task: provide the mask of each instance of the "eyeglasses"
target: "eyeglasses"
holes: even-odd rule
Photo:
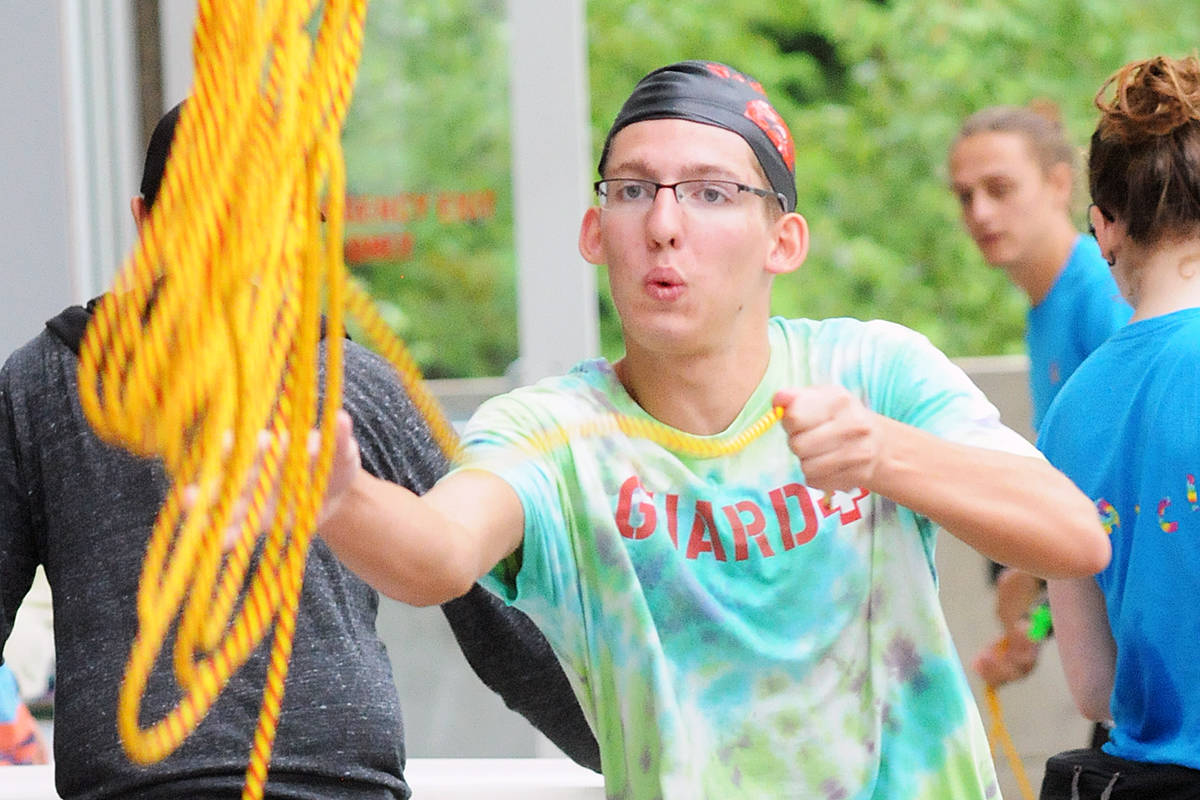
[[[771,198],[778,201],[782,209],[786,212],[786,199],[782,194],[728,180],[696,179],[666,184],[644,179],[617,178],[596,181],[593,185],[601,208],[614,211],[645,212],[651,207],[660,189],[671,189],[679,205],[691,211],[714,212],[736,208],[741,204],[742,192],[765,198]]]
[[[1098,210],[1103,218],[1109,222],[1113,222],[1113,217],[1097,204],[1093,202],[1089,204],[1086,211],[1087,221],[1088,221],[1087,228],[1090,235],[1094,238],[1096,238],[1096,232],[1091,220],[1091,210],[1094,206]]]

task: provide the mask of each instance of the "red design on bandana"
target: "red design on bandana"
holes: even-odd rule
[[[743,114],[765,132],[780,154],[789,170],[794,170],[794,144],[790,132],[782,118],[766,100],[753,100],[748,102]]]
[[[732,71],[724,65],[710,62],[706,64],[706,68],[711,72],[719,77],[730,79],[732,76]]]
[[[739,72],[733,70],[722,64],[710,62],[705,65],[710,72],[719,77],[744,84],[765,97],[765,91],[759,82],[750,78]]]

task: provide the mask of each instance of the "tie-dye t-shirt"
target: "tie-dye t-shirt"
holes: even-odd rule
[[[468,467],[494,470],[517,491],[525,512],[524,546],[487,575],[486,586],[525,611],[542,628],[566,668],[600,744],[608,796],[640,798],[966,799],[999,796],[986,738],[940,608],[933,565],[934,527],[928,520],[865,490],[824,494],[809,488],[778,424],[735,455],[719,458],[684,458],[646,439],[594,433],[605,414],[648,420],[603,360],[583,362],[570,373],[490,400],[476,413],[465,434]],[[1031,444],[999,424],[996,411],[960,370],[918,334],[888,322],[770,320],[771,359],[764,378],[725,435],[740,432],[768,411],[777,388],[839,383],[881,413],[955,441],[1037,455]]]

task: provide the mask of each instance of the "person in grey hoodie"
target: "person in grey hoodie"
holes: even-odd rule
[[[77,358],[80,342],[97,301],[63,310],[32,340],[14,352],[0,370],[0,650],[7,639],[18,607],[41,563],[52,588],[57,659],[54,704],[55,787],[63,798],[238,798],[261,702],[270,646],[269,636],[234,677],[194,733],[171,755],[152,766],[135,766],[123,753],[116,726],[117,695],[136,628],[135,598],[145,546],[168,485],[161,465],[101,441],[91,430],[78,401]],[[314,540],[308,557],[284,699],[265,792],[268,798],[408,798],[401,708],[386,649],[375,630],[378,594],[342,565],[320,539]],[[556,657],[529,619],[478,586],[442,607],[463,653],[480,679],[579,764],[598,770],[599,749]],[[378,476],[424,492],[448,466],[391,367],[376,355],[348,340],[345,344],[344,405],[353,418],[367,469]],[[158,123],[148,149],[140,196],[131,203],[138,224],[155,201],[180,107],[176,106]],[[168,655],[160,656],[143,701],[143,721],[162,718],[179,700]]]

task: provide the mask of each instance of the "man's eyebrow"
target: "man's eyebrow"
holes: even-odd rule
[[[1001,167],[993,167],[993,168],[985,170],[974,176],[972,183],[980,183],[1002,179],[1013,179],[1013,173]]]
[[[682,180],[701,178],[724,179],[739,181],[743,180],[742,176],[726,166],[712,163],[698,162],[690,164],[685,164],[677,170],[677,179]],[[663,173],[651,166],[649,162],[642,159],[632,159],[609,166],[607,172],[616,177],[661,178]]]
[[[1010,173],[1001,171],[993,171],[977,176],[972,181],[950,182],[949,186],[953,191],[960,192],[969,190],[977,186],[993,186],[997,184],[1014,183],[1017,181]]]

